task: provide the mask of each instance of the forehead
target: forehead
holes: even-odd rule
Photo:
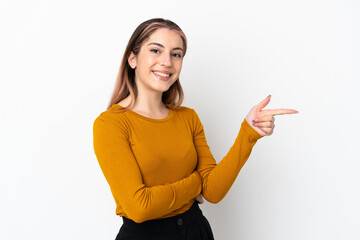
[[[167,29],[168,28],[160,28],[153,32],[148,39],[144,42],[145,45],[149,43],[159,43],[163,45],[164,47],[175,48],[179,47],[183,48],[183,41],[180,35],[176,31]]]

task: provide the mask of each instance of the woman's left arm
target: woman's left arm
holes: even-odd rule
[[[197,169],[202,179],[202,195],[208,202],[216,203],[222,200],[230,189],[238,174],[241,169],[246,162],[250,155],[253,147],[257,141],[259,139],[264,136],[268,136],[272,134],[274,126],[274,115],[281,114],[296,113],[296,110],[289,109],[263,110],[263,108],[270,102],[270,95],[259,104],[253,107],[243,121],[235,142],[226,155],[217,165],[216,162],[212,155],[206,140],[203,126],[196,112],[194,110],[194,144],[197,151],[198,159]]]

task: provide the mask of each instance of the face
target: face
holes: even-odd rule
[[[183,41],[179,34],[174,31],[165,28],[160,28],[151,34],[148,40],[144,41],[139,52],[136,57],[132,52],[128,60],[131,67],[135,69],[135,81],[139,91],[147,91],[164,92],[168,90],[171,86],[179,77],[182,65],[184,50]]]

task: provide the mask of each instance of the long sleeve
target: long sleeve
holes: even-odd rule
[[[205,137],[203,126],[195,110],[193,110],[194,140],[194,144],[197,152],[198,160],[197,169],[202,179],[202,194],[207,201],[214,203],[216,203],[222,200],[230,189],[236,178],[239,172],[249,157],[253,147],[255,144],[262,136],[253,129],[245,120],[242,122],[240,130],[233,145],[223,159],[217,164],[210,150]]]
[[[94,121],[93,132],[93,141],[95,153],[102,171],[109,185],[116,202],[121,206],[127,217],[137,222],[142,222],[147,220],[159,218],[169,213],[182,207],[201,193],[201,179],[199,174],[196,170],[187,177],[175,182],[166,184],[149,187],[145,186],[142,174],[130,146],[129,139],[129,133],[116,123],[106,118],[99,117]]]

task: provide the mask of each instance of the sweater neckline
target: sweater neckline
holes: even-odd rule
[[[167,117],[160,119],[156,119],[150,118],[135,112],[131,110],[127,110],[124,112],[127,112],[132,115],[139,118],[149,121],[154,122],[165,122],[171,119],[173,115],[174,114],[172,109],[169,109],[169,115],[168,113]],[[124,107],[118,104],[113,104],[111,108],[111,109],[117,111],[115,110],[120,110],[124,109]]]

